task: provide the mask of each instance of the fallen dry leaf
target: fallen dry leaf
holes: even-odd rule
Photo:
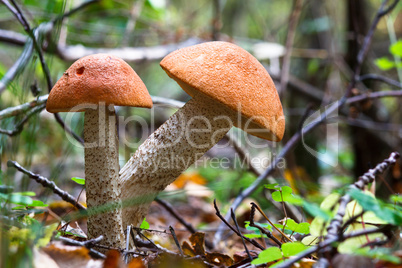
[[[42,248],[42,251],[49,255],[57,264],[60,268],[79,267],[102,267],[103,261],[97,260],[92,260],[89,255],[89,251],[86,247],[72,246],[65,245],[60,242],[52,242],[47,246]]]

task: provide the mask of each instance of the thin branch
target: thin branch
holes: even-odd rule
[[[10,159],[7,163],[8,167],[13,167],[17,169],[19,171],[27,175],[32,179],[33,179],[38,183],[42,185],[43,187],[51,189],[55,194],[59,196],[65,201],[71,204],[81,211],[85,211],[86,209],[84,206],[77,202],[77,200],[72,196],[68,193],[59,188],[54,182],[40,175],[34,173],[26,169],[19,164],[15,161],[12,161]]]
[[[169,229],[172,236],[177,247],[178,248],[181,255],[182,256],[184,256],[184,254],[181,247],[173,227],[171,226],[169,226]]]
[[[273,224],[265,214],[260,208],[258,205],[253,202],[251,202],[252,207],[256,208],[261,214],[270,224],[271,226],[285,238],[286,238],[287,241],[292,242],[292,240],[278,228]]]
[[[359,81],[370,80],[377,80],[393,86],[400,88],[402,88],[402,84],[401,83],[397,81],[381,75],[375,74],[366,74],[359,77]]]
[[[99,3],[101,1],[99,0],[90,0],[84,2],[78,6],[74,8],[60,16],[57,17],[50,22],[55,23],[63,20],[67,17],[69,17],[76,13],[76,12],[80,11],[90,5],[95,3]]]
[[[303,0],[294,0],[293,5],[293,10],[290,16],[289,21],[289,25],[286,42],[286,52],[283,61],[282,75],[280,81],[280,88],[279,92],[280,96],[283,96],[287,86],[289,78],[290,67],[290,63],[292,51],[296,30],[297,25],[299,20],[302,8]]]
[[[2,119],[11,117],[16,116],[22,113],[24,113],[38,106],[40,106],[46,103],[48,96],[49,95],[43,95],[45,96],[41,96],[34,100],[17,106],[7,108],[0,111],[0,120]]]
[[[14,136],[22,132],[24,124],[31,118],[34,114],[39,113],[45,108],[45,105],[42,104],[41,106],[38,106],[32,109],[21,121],[16,124],[13,130],[8,130],[0,129],[0,134],[4,134],[10,136]]]
[[[97,258],[104,259],[106,258],[106,256],[98,251],[97,251],[92,248],[99,245],[97,245],[103,238],[102,234],[101,236],[99,236],[99,237],[85,241],[79,241],[75,240],[65,237],[59,237],[56,239],[63,242],[66,244],[71,245],[84,247],[88,249],[91,255]]]
[[[266,235],[267,237],[271,239],[280,247],[281,247],[282,243],[269,231],[255,223],[254,218],[256,207],[252,205],[251,207],[250,220],[250,224],[248,224],[252,227],[254,227],[260,230],[261,233]]]
[[[402,90],[396,90],[394,91],[382,91],[369,93],[358,95],[353,97],[347,98],[346,103],[347,104],[349,104],[362,101],[369,99],[374,99],[388,97],[402,97]]]
[[[243,245],[248,256],[251,261],[253,260],[253,259],[250,253],[244,240],[244,236],[242,235],[237,221],[236,216],[232,208],[231,210],[231,217],[235,224],[237,231],[240,235]]]
[[[172,205],[165,201],[158,198],[156,198],[155,201],[164,208],[177,220],[192,234],[197,232],[197,230],[189,223],[184,220],[175,210],[172,206]]]
[[[234,233],[240,237],[244,237],[245,240],[253,245],[258,248],[262,250],[266,249],[257,242],[256,241],[243,236],[243,235],[236,230],[232,225],[228,223],[226,219],[221,215],[219,208],[218,209],[216,202],[216,198],[214,201],[214,207],[216,212],[215,214],[220,218],[222,222],[230,228]]]

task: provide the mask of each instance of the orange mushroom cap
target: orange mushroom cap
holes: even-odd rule
[[[233,124],[253,135],[269,140],[278,141],[282,139],[285,128],[285,120],[280,100],[274,84],[269,74],[257,59],[245,50],[236,45],[226,42],[215,41],[217,42],[208,42],[176,50],[165,57],[159,65],[191,96],[201,93],[218,102],[217,105],[225,105],[235,112],[239,113],[239,120]]]
[[[105,54],[94,54],[82,58],[73,63],[53,87],[49,95],[46,106],[47,111],[54,113],[59,112],[68,112],[73,108],[81,104],[98,104],[103,103],[107,105],[111,104],[119,106],[126,106],[152,108],[152,100],[143,82],[133,69],[124,61],[116,56]]]

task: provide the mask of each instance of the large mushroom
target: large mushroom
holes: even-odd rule
[[[120,188],[118,182],[119,168],[118,139],[116,125],[116,118],[114,105],[152,108],[152,100],[143,82],[131,67],[120,58],[106,54],[94,54],[80,59],[73,63],[54,86],[50,93],[47,101],[46,108],[49,112],[85,112],[84,127],[85,177],[87,205],[89,209],[88,222],[88,237],[95,237],[102,235],[106,238],[102,241],[105,245],[124,247],[123,227],[119,208]]]
[[[230,129],[233,125],[242,129],[251,134],[267,140],[280,141],[284,135],[285,121],[280,100],[273,82],[266,70],[252,55],[243,49],[233,44],[225,42],[209,42],[180,49],[169,54],[161,61],[160,65],[192,98],[151,135],[138,149],[133,156],[120,172],[120,182],[122,186],[122,200],[127,206],[122,213],[124,226],[131,224],[138,226],[146,215],[149,205],[158,193],[171,183],[185,170],[221,139]]]

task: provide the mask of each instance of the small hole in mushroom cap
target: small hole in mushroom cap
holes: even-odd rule
[[[76,74],[80,76],[81,75],[84,73],[85,68],[83,67],[81,67],[76,70]]]

